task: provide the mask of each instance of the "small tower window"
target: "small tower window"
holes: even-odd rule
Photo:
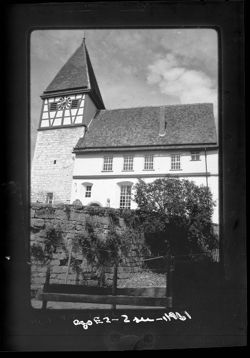
[[[57,103],[55,102],[54,102],[50,103],[50,105],[49,110],[52,111],[56,111],[57,109]]]
[[[56,164],[56,160],[55,159],[53,163]]]
[[[46,203],[48,204],[52,204],[53,202],[53,193],[47,193],[46,198]]]
[[[71,104],[71,108],[74,109],[78,108],[79,103],[79,99],[73,99]]]

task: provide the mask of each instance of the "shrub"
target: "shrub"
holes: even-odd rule
[[[141,178],[135,186],[135,192],[134,199],[138,205],[138,212],[145,235],[146,241],[149,245],[153,254],[162,254],[171,253],[175,255],[190,255],[198,253],[205,253],[218,246],[217,238],[213,231],[212,216],[214,203],[212,199],[211,191],[206,186],[197,186],[194,182],[182,179],[172,178],[166,178],[162,179],[158,179],[151,183],[145,183]]]

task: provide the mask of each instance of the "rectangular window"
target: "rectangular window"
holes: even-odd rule
[[[121,187],[120,204],[120,208],[130,208],[131,204],[131,185],[122,185]]]
[[[50,103],[50,105],[49,110],[52,111],[56,111],[57,109],[57,103],[55,102],[54,102]]]
[[[179,170],[181,169],[180,164],[180,155],[178,154],[175,154],[171,155],[171,170]]]
[[[200,159],[200,152],[191,152],[191,160],[194,161],[199,161]]]
[[[85,198],[86,197],[91,197],[91,192],[92,186],[86,186]]]
[[[47,193],[46,198],[46,203],[48,204],[52,204],[53,202],[53,193]]]
[[[71,108],[74,109],[78,108],[79,100],[80,99],[73,99],[71,104]]]
[[[153,155],[147,155],[146,157],[145,155],[144,166],[144,170],[153,170]]]
[[[104,160],[103,171],[112,171],[113,161],[113,157],[109,157],[108,156],[104,157]]]
[[[126,156],[124,157],[124,161],[123,170],[126,171],[132,171],[133,169],[133,156]]]

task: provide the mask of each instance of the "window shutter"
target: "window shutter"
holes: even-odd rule
[[[51,104],[50,102],[50,111],[56,111],[57,109],[57,103],[56,102],[52,102]]]
[[[78,108],[79,100],[77,99],[73,99],[71,104],[71,108],[74,109]]]

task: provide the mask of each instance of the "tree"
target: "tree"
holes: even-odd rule
[[[175,255],[182,254],[187,255],[201,252],[205,252],[217,246],[217,241],[213,231],[212,216],[214,203],[212,199],[212,194],[209,188],[203,185],[197,186],[194,182],[187,180],[175,178],[165,178],[163,179],[158,179],[151,183],[145,183],[141,178],[135,186],[135,190],[134,199],[137,204],[143,218],[143,224],[146,234],[146,239],[150,246],[152,252],[163,253],[170,250]]]

